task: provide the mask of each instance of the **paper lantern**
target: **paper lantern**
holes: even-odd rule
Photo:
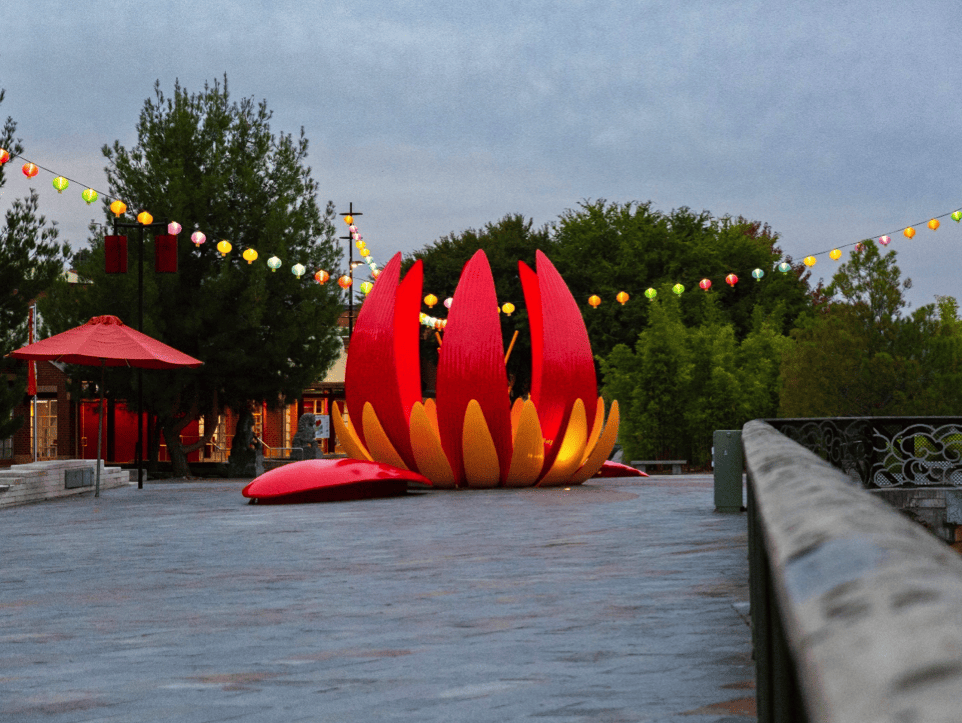
[[[349,226],[353,224],[353,217],[350,215],[346,215],[344,218],[345,223]]]
[[[835,260],[839,260],[843,254],[840,249],[837,248],[830,251],[829,255],[831,259]]]
[[[338,278],[337,282],[340,287],[344,289],[348,289],[352,285],[353,281],[352,277],[348,275],[343,275]]]
[[[32,178],[38,174],[39,170],[38,166],[32,163],[27,163],[22,166],[22,171],[28,178]]]
[[[962,221],[962,211],[958,210],[956,210],[951,214],[951,218],[957,222],[957,223],[961,221]]]
[[[733,273],[731,273],[725,277],[725,281],[730,287],[734,287],[738,281],[738,277]]]
[[[507,316],[511,316],[511,315],[515,310],[515,306],[512,302],[507,302],[502,305],[501,309]]]
[[[927,225],[932,231],[937,230],[940,224],[940,222],[936,219],[934,218],[929,221]]]
[[[672,288],[673,293],[679,296],[684,293],[685,289],[684,285],[677,283]]]
[[[55,189],[60,193],[64,190],[69,186],[69,180],[62,176],[58,176],[53,179],[52,184]]]
[[[362,257],[366,257],[370,256],[370,251],[366,248],[364,248],[360,250],[360,254]]]
[[[777,268],[780,272],[785,273],[789,272],[791,269],[791,265],[787,262],[782,261]]]
[[[117,218],[126,212],[127,207],[125,203],[119,200],[114,200],[110,205],[110,210],[114,213]]]
[[[249,265],[258,258],[258,254],[256,250],[252,248],[248,248],[243,252],[242,256],[248,263]]]
[[[2,148],[0,148],[0,165],[9,161],[10,160],[10,156],[9,152]]]
[[[306,267],[302,264],[298,263],[292,266],[292,272],[296,277],[296,278],[300,279],[306,271]]]
[[[376,268],[372,268],[372,275],[375,280],[379,277],[381,272],[380,270]]]
[[[369,281],[365,281],[360,284],[360,288],[361,292],[365,295],[369,294],[373,288],[373,284]]]
[[[887,246],[891,242],[891,238],[886,235],[884,235],[879,237],[879,243],[883,246]]]
[[[168,224],[168,234],[173,235],[177,235],[181,232],[182,228],[181,224],[173,221]]]
[[[616,300],[623,306],[629,299],[629,294],[621,290],[616,296]]]
[[[281,267],[282,263],[281,259],[275,255],[269,258],[267,262],[268,267],[274,272]]]
[[[198,249],[206,240],[206,235],[199,231],[195,231],[190,237],[192,244],[193,242]]]
[[[593,295],[588,298],[588,304],[594,308],[597,308],[601,303],[600,297],[596,295]]]
[[[903,235],[910,239],[914,237],[915,233],[916,233],[914,228],[912,227],[908,227],[903,231]]]
[[[657,291],[653,288],[648,288],[643,294],[650,300],[654,300],[657,296]]]
[[[816,264],[817,260],[814,256],[808,256],[803,259],[803,263],[810,268]]]
[[[762,269],[757,268],[752,271],[752,276],[757,281],[764,277],[765,273]]]
[[[314,277],[317,282],[322,285],[327,282],[330,278],[330,274],[325,270],[319,270],[315,273]]]
[[[430,308],[431,308],[438,303],[438,298],[432,294],[428,294],[423,299],[424,303]]]
[[[232,246],[230,242],[226,240],[222,240],[216,246],[217,250],[221,253],[222,257],[224,257],[232,250]]]
[[[452,297],[448,297],[443,303],[446,308],[450,310],[451,307],[453,303],[453,299]]]
[[[81,194],[84,201],[89,205],[96,201],[98,197],[98,193],[92,188],[87,188]]]
[[[710,290],[712,283],[710,279],[704,277],[699,283],[699,287],[706,292]]]
[[[152,224],[153,218],[151,214],[147,211],[143,211],[136,216],[138,222],[145,226]]]

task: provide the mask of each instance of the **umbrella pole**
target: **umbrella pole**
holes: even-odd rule
[[[98,420],[96,475],[95,497],[99,497],[100,491],[100,478],[101,474],[100,470],[101,444],[103,421],[104,407],[104,392],[106,359],[104,358],[101,365],[101,375],[100,396]]]

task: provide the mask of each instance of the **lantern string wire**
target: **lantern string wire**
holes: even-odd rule
[[[867,241],[875,241],[884,236],[896,235],[916,226],[926,226],[930,221],[950,217],[955,213],[962,213],[962,206],[932,218],[928,221],[924,220],[885,233],[865,238],[860,241],[855,241],[839,245],[829,249],[808,254],[805,258],[809,256],[814,257],[830,254],[834,250],[856,246]],[[101,191],[81,181],[71,178],[27,158],[23,154],[9,153],[8,161],[18,158],[35,166],[39,169],[52,174],[56,177],[63,177],[69,182],[94,191],[105,200],[122,200],[107,193]],[[380,270],[377,264],[369,256],[364,259],[373,272]],[[427,318],[432,322],[440,321],[442,320],[432,317]],[[426,325],[430,325],[427,321],[423,321]],[[358,232],[358,238],[362,238]],[[789,256],[785,258],[793,258]]]

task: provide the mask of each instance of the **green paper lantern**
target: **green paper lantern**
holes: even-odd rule
[[[680,296],[685,290],[685,286],[679,283],[673,286],[672,289],[673,293]]]
[[[643,294],[650,300],[654,300],[657,296],[657,291],[653,288],[648,288]]]
[[[777,267],[780,272],[785,273],[789,272],[791,269],[791,265],[787,262],[781,262]]]
[[[84,201],[89,205],[96,201],[98,197],[98,193],[94,190],[90,188],[86,188],[81,194]]]
[[[277,256],[273,256],[268,259],[267,264],[269,268],[271,268],[272,272],[277,272],[275,271],[282,266],[282,261]]]
[[[951,218],[957,222],[957,223],[961,221],[962,221],[962,211],[958,210],[956,210],[951,214]]]
[[[54,178],[52,182],[53,187],[60,193],[64,190],[69,186],[69,180],[62,176],[57,176],[59,177]]]
[[[764,271],[759,268],[757,268],[752,271],[752,275],[757,281],[764,277]]]

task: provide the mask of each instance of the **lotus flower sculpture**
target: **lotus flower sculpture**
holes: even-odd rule
[[[598,397],[591,348],[581,314],[568,288],[548,258],[539,251],[536,256],[537,273],[521,261],[519,268],[532,333],[532,379],[530,399],[510,402],[497,300],[490,266],[484,253],[479,250],[465,266],[451,308],[437,367],[436,400],[421,400],[418,347],[423,268],[418,260],[401,281],[399,253],[385,267],[359,313],[349,351],[345,379],[348,418],[333,409],[334,428],[351,458],[377,461],[424,475],[438,488],[553,486],[581,484],[601,469],[616,442],[619,419],[617,402],[613,402],[605,423],[603,400]]]

